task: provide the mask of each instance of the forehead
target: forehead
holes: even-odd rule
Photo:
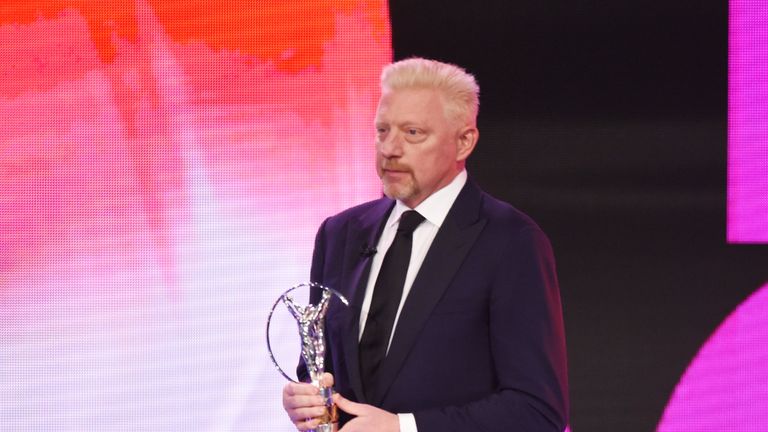
[[[381,121],[398,123],[403,122],[433,122],[445,120],[443,98],[439,91],[435,89],[423,88],[406,88],[404,89],[388,89],[383,91],[378,105],[376,117],[377,122]]]

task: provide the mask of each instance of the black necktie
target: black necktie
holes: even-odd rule
[[[382,362],[385,357],[395,318],[402,294],[411,255],[412,245],[412,235],[417,226],[424,221],[424,217],[414,210],[408,210],[401,215],[395,238],[386,253],[379,271],[374,288],[373,295],[359,347],[361,374],[365,393],[369,400],[373,396],[377,373]]]

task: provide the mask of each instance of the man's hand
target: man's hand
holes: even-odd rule
[[[304,431],[313,429],[318,426],[320,421],[317,417],[322,416],[326,411],[323,397],[321,396],[318,388],[311,384],[305,383],[295,383],[291,382],[286,384],[283,390],[283,408],[299,431]],[[325,373],[322,378],[322,382],[323,386],[329,387],[333,385],[334,381],[333,377],[330,373]]]
[[[397,415],[375,407],[370,405],[362,404],[353,402],[346,399],[339,394],[334,394],[333,399],[339,409],[356,417],[344,425],[344,427],[338,432],[399,432],[400,428],[399,423],[399,419]]]

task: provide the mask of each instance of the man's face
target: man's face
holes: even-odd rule
[[[436,89],[410,89],[385,90],[379,102],[375,122],[376,132],[377,172],[382,181],[385,195],[393,199],[399,199],[412,209],[433,193],[450,183],[463,168],[463,162],[468,154],[461,151],[460,138],[461,130],[446,117],[442,97]]]

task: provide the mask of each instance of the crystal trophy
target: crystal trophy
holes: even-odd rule
[[[337,291],[313,282],[300,284],[290,288],[283,293],[272,306],[267,321],[267,347],[271,360],[281,374],[289,380],[296,382],[281,367],[276,359],[271,346],[269,332],[273,315],[278,306],[282,304],[294,318],[298,326],[301,343],[301,356],[307,368],[312,384],[319,388],[327,409],[324,415],[320,417],[320,424],[316,427],[315,432],[336,432],[338,428],[338,417],[337,408],[332,401],[333,388],[329,387],[322,387],[321,379],[325,371],[325,342],[324,331],[325,317],[331,300],[335,295],[344,305],[348,305],[346,298]],[[302,289],[318,289],[322,292],[319,301],[315,304],[300,305],[294,299],[293,293]]]

